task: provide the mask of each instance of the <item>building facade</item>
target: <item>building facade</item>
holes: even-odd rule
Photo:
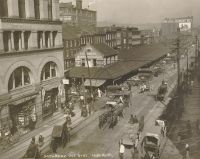
[[[60,20],[64,22],[72,25],[79,26],[83,28],[92,28],[94,29],[96,27],[97,23],[96,11],[94,11],[87,9],[83,9],[82,4],[82,0],[76,0],[76,6],[72,5],[72,2],[68,3],[60,3]]]
[[[192,31],[193,25],[193,17],[191,16],[187,16],[189,17],[172,18],[165,18],[161,24],[161,35],[164,37],[169,38],[173,37],[172,38],[176,35],[178,29],[181,31],[179,32],[186,33],[190,33]]]
[[[118,54],[114,49],[103,43],[99,43],[101,44],[88,44],[84,47],[82,48],[78,54],[76,54],[75,59],[75,66],[78,67],[103,67],[114,63],[118,61]],[[87,60],[86,58],[87,55]]]
[[[139,30],[137,29],[139,28],[123,28],[119,27],[121,28],[116,28],[116,47],[119,49],[129,49],[135,46],[140,45],[141,45],[141,35]]]
[[[58,108],[62,93],[62,86],[61,81],[64,76],[63,51],[62,40],[62,25],[59,19],[59,0],[1,0],[0,3],[0,68],[0,125],[1,129],[6,130],[24,129],[30,126],[33,121],[38,123],[55,112]]]

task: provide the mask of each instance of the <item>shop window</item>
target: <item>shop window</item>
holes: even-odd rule
[[[8,17],[8,9],[7,0],[0,0],[0,5],[1,3],[0,8],[0,17]]]
[[[81,66],[85,67],[85,59],[82,59],[81,62]]]
[[[25,0],[18,0],[19,16],[21,18],[26,18],[26,14],[25,5]]]
[[[93,66],[97,66],[97,63],[96,59],[93,59]]]
[[[30,82],[30,77],[29,73],[30,71],[25,67],[20,67],[16,69],[15,70],[11,75],[9,79],[8,86],[8,90],[10,90],[23,86],[28,85],[32,82]]]
[[[57,76],[56,65],[54,62],[48,62],[44,67],[42,71],[41,78],[42,81],[49,79],[50,79]]]
[[[34,0],[34,7],[35,17],[36,19],[40,19],[40,8],[39,10],[40,6],[39,0]]]

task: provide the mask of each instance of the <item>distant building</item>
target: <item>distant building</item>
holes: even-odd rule
[[[76,6],[72,5],[72,2],[68,3],[60,3],[60,20],[64,22],[62,23],[67,23],[73,25],[78,26],[82,28],[95,28],[97,24],[97,13],[98,12],[87,9],[83,9],[82,6],[82,0],[76,0]]]
[[[192,16],[190,17],[173,18],[165,18],[161,24],[161,33],[162,37],[171,38],[172,38],[177,35],[176,34],[178,29],[181,31],[179,32],[186,33],[190,33],[192,32],[193,24],[193,18]]]
[[[140,32],[141,33],[138,29],[139,28],[125,28],[117,27],[115,28],[116,30],[116,48],[121,49],[129,49],[137,45],[141,45],[141,36]]]
[[[118,61],[118,55],[117,51],[110,47],[104,43],[100,43],[102,44],[88,44],[84,47],[76,54],[75,59],[75,66],[78,67],[103,67]],[[88,61],[88,66],[87,63],[86,55],[87,53]]]
[[[23,129],[30,126],[31,120],[36,119],[37,122],[42,120],[51,115],[58,110],[58,106],[60,95],[59,90],[61,82],[60,82],[64,76],[63,52],[62,39],[62,24],[59,19],[59,0],[2,0],[0,3],[0,109],[0,129],[9,130],[13,128]]]

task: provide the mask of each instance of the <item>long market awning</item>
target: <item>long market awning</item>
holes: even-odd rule
[[[91,86],[96,87],[98,87],[102,85],[107,81],[105,80],[101,80],[91,79]],[[90,80],[88,79],[86,79],[84,83],[84,86],[90,86]]]

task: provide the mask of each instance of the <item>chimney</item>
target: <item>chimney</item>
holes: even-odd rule
[[[82,0],[76,0],[76,8],[78,9],[82,9]]]

